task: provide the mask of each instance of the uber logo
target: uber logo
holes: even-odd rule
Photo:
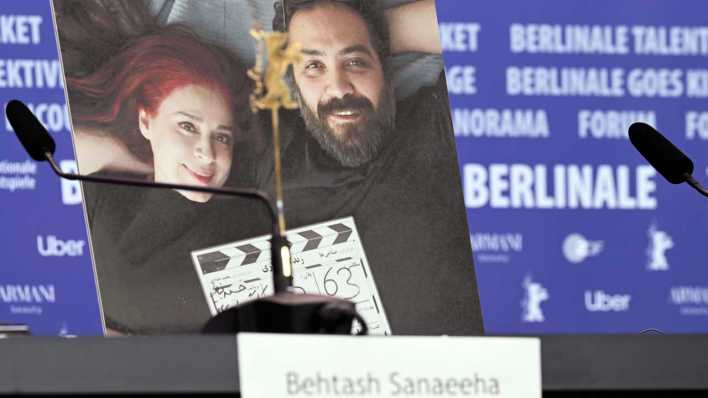
[[[624,312],[629,310],[631,296],[627,294],[619,294],[615,295],[609,294],[601,290],[597,290],[595,291],[585,291],[585,306],[588,311],[593,312]]]
[[[76,205],[82,203],[82,197],[80,183],[79,181],[73,181],[62,178],[60,180],[61,184],[62,202],[66,205]],[[72,160],[64,160],[60,162],[60,167],[63,172],[68,173],[78,173],[78,169],[76,161]]]
[[[37,236],[37,246],[39,254],[44,257],[50,257],[54,256],[59,257],[68,256],[73,257],[78,256],[82,256],[84,251],[85,241],[81,240],[68,240],[64,241],[59,239],[56,236],[50,235],[45,238],[41,236]]]

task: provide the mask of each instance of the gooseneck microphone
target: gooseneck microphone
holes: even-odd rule
[[[634,146],[642,155],[667,181],[673,184],[678,184],[686,182],[703,195],[708,197],[708,192],[698,181],[693,178],[694,164],[685,154],[654,128],[646,123],[636,122],[629,127],[629,133],[630,141]]]
[[[11,100],[6,106],[6,116],[22,145],[33,160],[38,161],[44,161],[52,158],[56,148],[55,142],[46,129],[24,103],[18,100]]]
[[[271,262],[275,295],[247,302],[216,315],[204,326],[203,333],[230,333],[238,331],[285,333],[340,333],[347,334],[351,331],[352,320],[356,319],[361,325],[361,334],[367,334],[366,323],[356,311],[353,302],[333,297],[304,294],[294,294],[288,290],[292,285],[292,269],[290,251],[290,244],[287,239],[280,231],[277,210],[267,193],[254,189],[228,189],[179,184],[152,182],[66,173],[61,170],[54,158],[56,147],[55,142],[46,129],[27,106],[19,100],[11,100],[6,106],[6,116],[22,145],[34,161],[48,161],[53,171],[59,176],[66,179],[109,184],[202,192],[232,196],[249,197],[258,200],[268,208],[272,223],[271,252]]]

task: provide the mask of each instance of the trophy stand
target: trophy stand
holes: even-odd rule
[[[290,90],[284,79],[289,67],[300,59],[300,45],[288,42],[287,32],[268,32],[253,29],[250,33],[258,43],[255,66],[248,71],[248,76],[255,81],[256,86],[250,98],[251,109],[254,113],[261,110],[270,111],[272,124],[274,163],[276,218],[271,241],[271,255],[274,295],[251,301],[222,312],[207,322],[203,330],[206,333],[259,332],[278,333],[308,333],[351,334],[353,319],[357,320],[361,326],[360,334],[367,334],[367,327],[365,322],[355,309],[355,303],[331,296],[304,294],[296,294],[291,291],[293,274],[289,242],[285,236],[286,226],[284,214],[279,115],[279,109],[298,109],[298,104],[291,96]]]

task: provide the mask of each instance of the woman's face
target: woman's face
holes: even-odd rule
[[[142,109],[139,112],[139,125],[141,133],[150,143],[154,157],[154,178],[156,182],[171,183],[216,187],[222,187],[228,177],[231,168],[234,136],[234,124],[227,100],[220,93],[201,85],[188,85],[173,90],[162,102],[153,116]],[[207,202],[213,194],[188,191],[177,191],[188,199],[197,202]]]

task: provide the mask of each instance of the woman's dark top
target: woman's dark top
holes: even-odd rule
[[[215,196],[207,203],[192,202],[173,190],[139,188],[85,183],[83,187],[90,229],[90,236],[101,302],[107,327],[125,333],[147,334],[158,333],[197,333],[211,316],[191,258],[192,251],[268,233],[271,225],[266,207],[255,199],[219,196]]]

